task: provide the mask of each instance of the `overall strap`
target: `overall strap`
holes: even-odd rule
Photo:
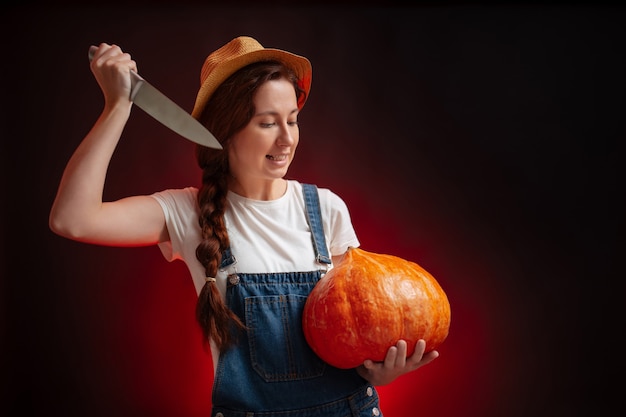
[[[321,214],[319,198],[316,185],[310,184],[302,184],[306,210],[306,216],[311,232],[312,240],[316,256],[316,261],[319,263],[331,264],[332,260],[329,256],[324,233]]]
[[[323,228],[319,198],[316,185],[311,184],[302,184],[304,198],[306,210],[306,218],[311,230],[311,237],[315,252],[317,262],[330,265],[332,261],[329,255]],[[223,251],[220,265],[220,269],[224,270],[229,266],[237,262],[229,246]]]
[[[222,252],[222,256],[220,265],[220,269],[224,270],[229,266],[235,263],[236,263],[236,259],[232,253],[232,252],[229,246]]]

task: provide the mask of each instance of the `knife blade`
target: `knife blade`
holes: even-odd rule
[[[131,71],[131,93],[130,98],[132,102],[162,124],[187,139],[201,145],[217,149],[222,149],[221,145],[212,133],[208,130],[196,119],[170,99],[149,83],[135,71]],[[91,61],[97,48],[96,46],[90,46],[89,51],[89,60]]]

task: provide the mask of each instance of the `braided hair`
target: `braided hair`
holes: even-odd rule
[[[198,193],[199,221],[202,239],[196,250],[196,257],[205,269],[206,281],[199,295],[196,310],[196,318],[201,327],[205,341],[212,340],[221,352],[234,343],[238,331],[246,328],[240,318],[227,307],[215,282],[223,251],[231,246],[224,220],[224,214],[227,208],[228,180],[229,173],[228,152],[231,139],[235,134],[244,129],[255,114],[254,97],[258,88],[266,82],[272,80],[285,79],[291,81],[294,86],[297,100],[306,93],[299,87],[295,73],[279,62],[267,61],[254,63],[240,69],[223,82],[210,97],[199,119],[221,142],[223,150],[219,150],[197,145],[195,154],[198,164],[202,171],[202,184]]]

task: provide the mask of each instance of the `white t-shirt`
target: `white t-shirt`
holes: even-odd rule
[[[227,275],[235,270],[241,273],[258,273],[312,271],[323,267],[316,262],[309,226],[306,219],[304,198],[301,183],[289,179],[286,193],[276,200],[262,201],[249,199],[229,191],[227,197],[228,203],[225,213],[225,221],[231,245],[231,250],[237,261],[234,266],[217,274],[217,285],[224,297]],[[201,238],[198,220],[197,188],[190,187],[182,189],[165,190],[152,195],[160,203],[165,215],[170,241],[158,244],[167,261],[182,260],[188,265],[198,295],[205,283],[205,270],[196,257],[195,252]],[[350,247],[358,247],[360,243],[353,228],[347,206],[341,198],[328,189],[318,188],[320,208],[326,241],[331,256],[341,255]]]

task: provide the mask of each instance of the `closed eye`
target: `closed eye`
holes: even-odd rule
[[[276,123],[260,123],[259,125],[263,128],[270,128],[276,125]],[[290,126],[296,126],[298,125],[298,121],[291,121],[286,123]]]

